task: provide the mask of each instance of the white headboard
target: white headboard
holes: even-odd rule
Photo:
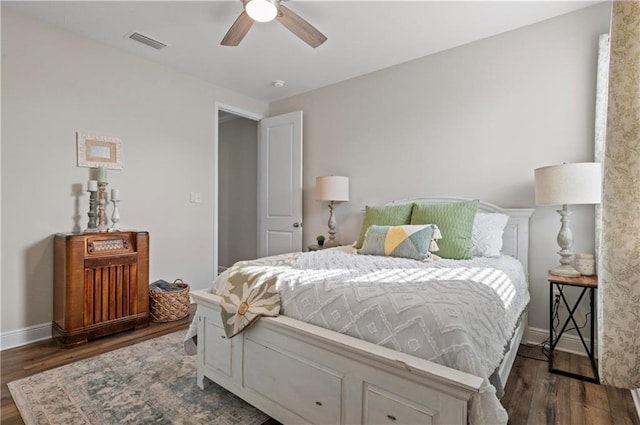
[[[527,275],[528,274],[529,219],[535,209],[513,208],[502,208],[486,202],[480,201],[477,211],[484,212],[497,212],[510,216],[509,220],[503,234],[503,253],[517,258],[522,264]],[[472,200],[468,198],[445,196],[428,196],[403,199],[390,202],[385,205],[392,205],[412,203],[441,204]]]

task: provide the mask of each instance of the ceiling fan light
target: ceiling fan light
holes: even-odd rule
[[[249,0],[245,5],[245,9],[247,13],[254,21],[261,22],[268,22],[272,20],[277,16],[278,10],[275,0]]]

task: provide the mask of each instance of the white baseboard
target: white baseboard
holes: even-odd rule
[[[11,331],[5,332],[0,335],[0,350],[4,350],[51,338],[52,337],[51,328],[51,322],[28,327]]]
[[[636,389],[632,389],[631,392],[633,398],[637,413],[638,413],[638,417],[640,417],[640,388]]]
[[[3,333],[0,336],[0,350],[8,349],[51,338],[51,323],[46,323]],[[586,356],[579,337],[569,334],[564,334],[557,346],[558,350],[564,351],[580,355]],[[548,337],[548,330],[531,327],[528,327],[525,338],[527,343],[536,345],[545,341]],[[640,390],[636,390],[634,394],[634,400],[636,400],[636,406],[640,405]],[[595,349],[597,355],[597,342],[596,340]],[[589,344],[589,340],[585,339],[585,343]]]
[[[218,274],[220,274],[227,270],[229,268],[225,266],[218,266]]]
[[[557,344],[555,349],[579,355],[587,356],[579,337],[574,335],[565,333]],[[526,338],[528,343],[536,345],[541,343],[548,339],[549,335],[549,330],[531,327],[528,327]],[[598,349],[597,339],[594,345],[594,350],[597,358]],[[585,337],[585,343],[589,346],[591,340]]]

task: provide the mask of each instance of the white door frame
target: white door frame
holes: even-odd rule
[[[218,116],[220,110],[227,112],[256,121],[259,121],[266,117],[264,115],[225,104],[216,101],[214,107],[214,131],[213,154],[213,176],[214,180],[213,185],[213,264],[214,279],[218,275],[219,253],[219,242],[218,238],[219,222],[219,202],[218,198],[219,194],[219,122]]]

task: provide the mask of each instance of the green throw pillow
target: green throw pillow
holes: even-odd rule
[[[439,249],[437,255],[443,258],[454,259],[468,259],[472,258],[472,247],[471,240],[474,218],[479,204],[479,200],[473,200],[447,204],[415,204],[413,210],[411,220],[411,225],[424,224],[433,224],[437,225],[441,232],[442,238],[438,243]]]
[[[402,204],[398,205],[380,206],[374,207],[370,206],[366,206],[364,219],[359,236],[355,246],[356,250],[361,248],[367,231],[371,225],[383,225],[393,226],[406,225],[410,224],[412,208],[413,208],[413,204]],[[430,224],[428,223],[420,223],[423,224]]]
[[[431,250],[437,250],[437,245],[432,242],[440,236],[436,225],[429,225],[380,226],[374,225],[370,226],[366,233],[362,248],[357,251],[360,254],[409,258],[417,260],[423,260],[429,257]]]

